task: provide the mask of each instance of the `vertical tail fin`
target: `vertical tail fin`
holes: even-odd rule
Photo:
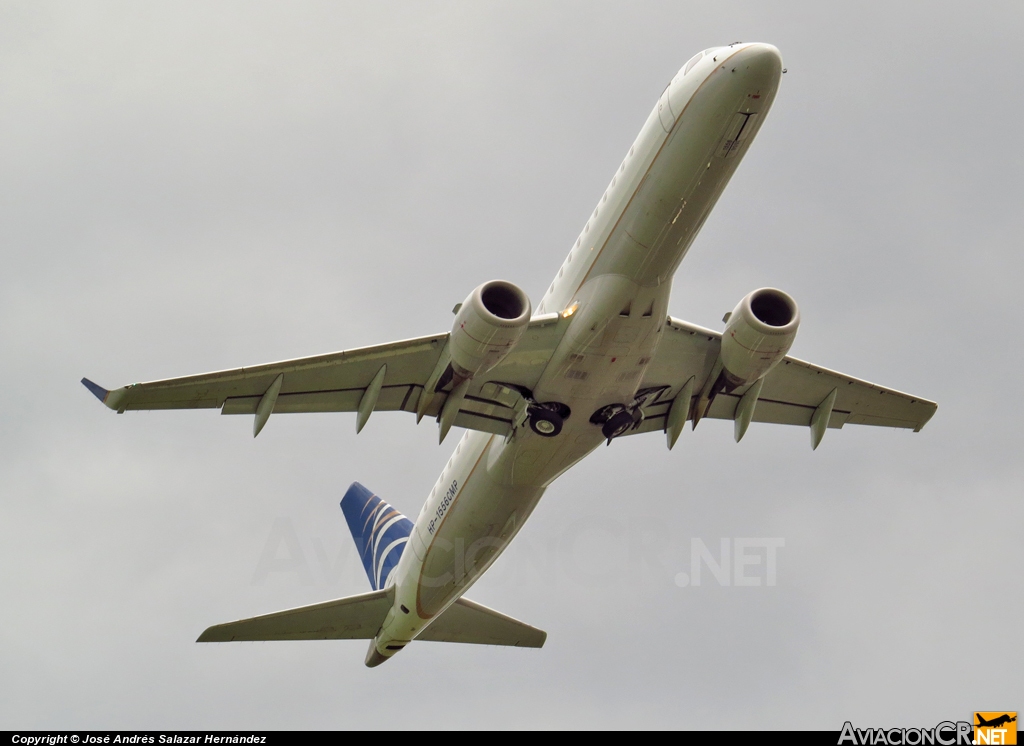
[[[373,590],[378,590],[385,587],[403,552],[413,528],[413,523],[402,514],[357,482],[353,482],[341,501],[340,505],[356,545]]]

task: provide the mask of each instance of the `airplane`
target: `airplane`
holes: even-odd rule
[[[542,647],[546,632],[462,597],[518,534],[550,483],[600,446],[626,436],[663,431],[671,450],[689,420],[695,429],[702,418],[734,420],[734,439],[740,442],[752,421],[809,427],[812,448],[817,448],[827,430],[854,424],[921,430],[938,408],[933,402],[861,380],[788,356],[801,320],[797,303],[783,290],[762,287],[746,295],[725,318],[721,333],[668,316],[672,277],[768,115],[784,72],[779,50],[766,43],[734,43],[698,52],[672,77],[536,309],[522,289],[508,281],[485,281],[455,307],[452,331],[386,344],[279,362],[106,389],[84,378],[83,384],[114,411],[217,408],[222,414],[254,416],[254,438],[275,413],[354,412],[358,434],[375,411],[400,411],[437,420],[441,443],[453,427],[466,429],[414,522],[357,482],[350,487],[340,504],[370,580],[371,592],[209,627],[196,641],[369,639],[365,666],[378,666],[416,640]]]
[[[981,715],[976,713],[976,716],[978,720],[976,727],[988,727],[997,728],[1017,720],[1016,716],[1010,718],[1009,714],[1003,714],[989,721],[985,720]]]

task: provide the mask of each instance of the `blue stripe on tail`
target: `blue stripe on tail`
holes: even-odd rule
[[[341,500],[340,505],[358,549],[373,590],[379,590],[385,586],[391,573],[397,565],[413,528],[413,523],[403,515],[359,483],[354,482]]]

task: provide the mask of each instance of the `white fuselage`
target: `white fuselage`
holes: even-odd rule
[[[535,312],[572,314],[563,337],[534,392],[535,400],[564,402],[572,411],[557,437],[545,438],[522,426],[508,439],[480,432],[466,432],[423,506],[407,547],[388,582],[395,587],[394,604],[374,642],[377,653],[388,658],[413,639],[474,583],[510,542],[532,512],[549,483],[605,441],[600,425],[591,424],[590,415],[605,405],[631,402],[662,336],[673,274],[756,134],[774,99],[782,73],[781,57],[773,45],[739,44],[708,50],[677,73],[652,112]]]

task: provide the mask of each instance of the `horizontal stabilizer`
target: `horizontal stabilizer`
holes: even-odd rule
[[[541,630],[475,602],[460,598],[445,611],[416,638],[419,640],[541,648],[546,640],[547,633]]]
[[[263,641],[333,639],[372,639],[379,630],[388,611],[392,606],[391,589],[386,589],[273,613],[209,627],[202,633],[197,642]]]

